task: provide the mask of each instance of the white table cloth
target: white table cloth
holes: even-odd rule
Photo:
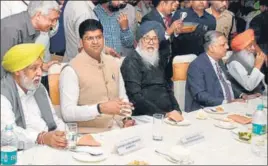
[[[222,129],[214,126],[215,120],[210,118],[206,120],[200,120],[196,119],[196,112],[189,113],[184,113],[184,118],[191,121],[191,126],[173,126],[164,124],[164,136],[163,141],[158,142],[152,140],[152,124],[150,123],[138,125],[130,128],[122,129],[118,129],[103,133],[93,135],[97,140],[101,142],[103,148],[109,157],[104,161],[97,163],[85,163],[75,160],[72,156],[72,152],[65,150],[59,150],[44,146],[38,146],[30,149],[23,152],[19,152],[18,159],[18,164],[40,164],[47,165],[51,164],[58,165],[82,165],[80,164],[94,165],[98,164],[103,165],[109,164],[110,165],[123,165],[133,161],[134,160],[141,160],[153,165],[171,165],[173,164],[153,151],[157,148],[162,148],[169,149],[177,144],[180,138],[188,134],[196,132],[202,132],[205,137],[205,141],[196,144],[188,147],[190,150],[190,156],[194,163],[200,165],[233,165],[237,164],[242,165],[267,165],[267,158],[255,156],[252,152],[250,144],[245,144],[234,139],[230,130]],[[123,156],[117,155],[114,151],[114,145],[118,140],[138,135],[143,139],[145,147],[139,150]],[[247,103],[234,103],[223,105],[226,112],[233,113],[253,113],[259,103],[266,102],[266,112],[267,110],[267,97],[262,99],[260,98],[251,100]],[[224,117],[228,115],[216,115],[220,117]]]

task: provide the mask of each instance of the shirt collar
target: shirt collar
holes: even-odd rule
[[[195,12],[193,8],[190,8],[190,12],[191,10],[193,14],[200,18],[205,17],[206,17],[206,14],[208,14],[204,9],[204,12],[202,16],[200,16]]]
[[[211,57],[208,53],[206,53],[209,59],[213,66],[215,66],[216,63],[219,63]]]
[[[16,83],[15,82],[18,92],[20,98],[25,97],[29,96],[27,97],[33,96],[36,90],[32,91],[27,91],[27,93],[24,92],[20,86]]]
[[[31,36],[39,32],[35,30],[32,24],[30,15],[29,15],[27,11],[23,12],[25,13],[26,25],[28,30],[28,34]]]

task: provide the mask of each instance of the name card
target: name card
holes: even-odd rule
[[[134,136],[136,137],[133,137],[122,140],[115,145],[116,150],[119,155],[124,155],[131,152],[138,150],[144,147],[142,140],[139,136]]]
[[[192,133],[194,134],[190,134],[185,136],[181,138],[180,137],[179,144],[184,146],[188,146],[204,141],[205,139],[204,135],[201,133]]]

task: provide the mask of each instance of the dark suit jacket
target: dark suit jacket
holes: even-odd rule
[[[172,76],[172,71],[171,54],[171,45],[170,40],[165,40],[160,43],[160,45],[159,50],[160,54],[167,58],[165,59],[166,63],[168,63],[166,70],[166,78],[169,80]],[[146,21],[156,21],[162,24],[166,31],[166,28],[162,17],[158,11],[154,8],[151,12],[146,15],[142,18],[142,23]]]
[[[206,53],[202,53],[191,63],[188,69],[186,85],[185,94],[185,111],[188,112],[193,111],[199,109],[203,106],[207,107],[208,106],[214,106],[221,105],[224,99],[224,95],[219,81],[217,76],[211,63],[207,54]],[[220,61],[219,64],[228,80],[231,78],[230,74],[228,74],[227,69],[223,63],[224,62]],[[238,99],[241,94],[241,91],[240,91],[235,87],[232,84],[232,88],[234,93],[234,97]]]

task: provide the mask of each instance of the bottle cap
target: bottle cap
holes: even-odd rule
[[[264,105],[263,104],[259,104],[257,107],[257,110],[261,110],[260,111],[264,109]]]

